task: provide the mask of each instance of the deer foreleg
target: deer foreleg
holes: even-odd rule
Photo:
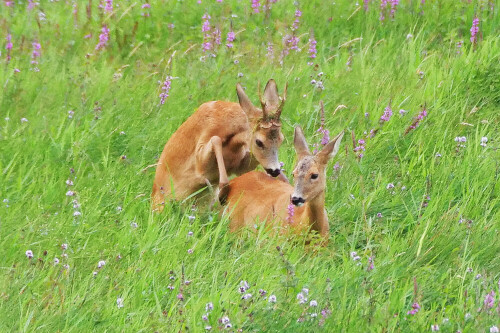
[[[228,182],[228,178],[227,173],[224,162],[222,148],[222,142],[221,138],[217,136],[213,136],[203,148],[198,152],[197,161],[197,170],[200,176],[206,175],[207,171],[206,169],[215,154],[219,175],[219,187],[225,186]]]

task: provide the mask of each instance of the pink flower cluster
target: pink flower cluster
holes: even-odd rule
[[[206,52],[212,50],[213,46],[211,39],[211,29],[210,22],[211,16],[207,13],[205,13],[202,18],[204,20],[202,26],[202,31],[204,34],[203,45],[202,43],[203,51]]]
[[[414,302],[412,305],[412,309],[406,313],[409,315],[414,315],[419,312],[419,311],[421,307],[417,302]]]
[[[389,0],[391,1],[391,5],[390,16],[393,20],[395,15],[397,5],[399,4],[399,0]]]
[[[251,8],[253,9],[254,13],[259,13],[260,11],[259,9],[261,5],[260,2],[260,0],[251,0]]]
[[[427,116],[427,111],[425,105],[422,110],[419,113],[414,119],[413,123],[406,129],[405,134],[407,134],[412,130],[416,129],[419,125],[420,121]]]
[[[384,13],[387,7],[388,3],[389,0],[381,0],[380,9],[380,21],[384,21],[385,19],[385,15]]]
[[[141,15],[145,17],[149,17],[150,15],[149,11],[148,11],[151,7],[152,6],[148,3],[146,3],[141,6],[142,9],[146,9]]]
[[[160,105],[166,104],[165,103],[166,100],[169,96],[169,92],[171,88],[171,84],[172,76],[167,76],[164,81],[161,88],[162,91],[159,96],[160,98]]]
[[[298,9],[296,9],[295,14],[295,19],[292,25],[291,30],[294,31],[298,30],[300,22],[300,17],[302,16],[302,12]]]
[[[368,11],[369,5],[370,0],[365,0],[363,1],[364,5],[364,10],[367,11]]]
[[[32,43],[32,47],[33,47],[31,58],[32,58],[31,63],[32,64],[36,65],[38,64],[38,60],[37,60],[41,55],[40,51],[41,49],[41,44],[35,41],[35,42]],[[33,68],[33,70],[37,72],[39,71],[38,67]]]
[[[479,22],[479,18],[475,17],[472,23],[471,30],[470,28],[471,35],[470,39],[471,43],[476,44],[477,42],[477,35],[479,31],[479,26],[478,28]]]
[[[390,104],[384,109],[384,112],[380,119],[381,122],[388,122],[390,119],[392,115],[392,110]]]
[[[316,58],[317,54],[317,50],[316,45],[317,47],[317,42],[314,37],[314,35],[313,34],[309,40],[309,57],[312,59]]]
[[[358,154],[358,158],[361,158],[365,155],[361,152],[364,151],[365,151],[365,143],[366,143],[364,139],[359,139],[357,143],[357,145],[354,149],[355,152],[359,152]]]
[[[232,48],[233,46],[233,42],[235,39],[235,33],[233,31],[229,31],[227,34],[226,43],[227,41],[226,45],[228,48]]]
[[[107,25],[104,25],[101,30],[101,34],[99,36],[99,43],[96,45],[95,50],[100,50],[104,48],[108,45],[109,37],[109,27],[108,29]]]
[[[113,10],[113,0],[105,0],[105,4],[104,7],[101,3],[99,7],[102,8],[104,8],[105,12],[112,12]]]
[[[11,59],[11,52],[13,45],[11,41],[12,38],[10,32],[6,37],[6,44],[5,48],[7,51],[7,55],[6,57],[8,63]]]
[[[287,216],[286,220],[290,225],[293,221],[294,211],[294,205],[291,203],[290,202],[287,208]]]

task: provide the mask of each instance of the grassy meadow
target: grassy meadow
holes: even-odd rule
[[[498,2],[483,0],[411,0],[385,1],[198,0],[102,1],[14,1],[0,2],[0,332],[433,332],[497,332],[500,325],[500,20]],[[288,96],[282,117],[285,139],[279,156],[290,179],[296,158],[293,146],[293,126],[301,124],[310,144],[321,145],[321,100],[325,104],[325,127],[332,137],[345,129],[341,152],[329,163],[326,206],[330,222],[330,241],[325,248],[306,246],[303,241],[270,235],[257,227],[257,232],[228,233],[228,221],[217,210],[170,201],[162,214],[151,214],[150,196],[157,159],[170,135],[204,102],[212,100],[237,101],[235,86],[240,81],[254,103],[258,106],[257,85],[274,77],[281,92],[288,81]]]

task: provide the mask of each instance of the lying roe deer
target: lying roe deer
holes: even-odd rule
[[[262,109],[255,108],[239,83],[236,87],[239,103],[220,101],[213,101],[202,104],[195,113],[188,118],[171,137],[166,144],[158,162],[152,193],[153,210],[162,211],[165,199],[172,199],[182,200],[208,185],[219,183],[219,188],[222,189],[220,198],[224,197],[224,186],[228,184],[228,174],[240,175],[256,168],[260,163],[268,173],[274,177],[287,178],[281,173],[278,157],[278,150],[283,140],[280,117],[286,98],[286,85],[281,99],[275,82],[272,78],[267,84],[263,96],[258,92]]]
[[[227,198],[228,206],[226,210],[230,215],[230,230],[235,231],[243,227],[253,226],[256,221],[268,220],[268,225],[272,223],[271,220],[278,222],[285,232],[288,227],[296,234],[301,234],[310,230],[316,230],[325,241],[328,237],[329,233],[328,219],[325,208],[326,167],[329,160],[337,154],[344,133],[342,132],[324,146],[322,150],[314,155],[310,153],[303,133],[300,127],[295,127],[294,144],[298,159],[294,172],[295,186],[273,179],[264,173],[255,171],[249,172],[230,181]],[[289,207],[290,201],[294,206]],[[293,214],[289,210],[293,209]]]

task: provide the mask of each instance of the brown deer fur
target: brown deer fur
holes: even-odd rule
[[[255,107],[245,93],[241,85],[237,84],[237,92],[239,103],[220,101],[213,101],[202,104],[178,129],[171,137],[166,144],[158,162],[152,193],[152,200],[153,210],[161,211],[166,199],[182,200],[204,187],[218,183],[222,191],[220,195],[224,196],[224,188],[228,183],[228,174],[240,175],[254,169],[260,164],[271,174],[286,179],[280,171],[278,156],[278,150],[283,140],[281,129],[280,116],[286,97],[286,86],[283,98],[279,97],[275,82],[271,79],[267,84],[264,93],[264,97],[260,96],[262,110]]]
[[[294,143],[298,158],[294,172],[295,186],[273,179],[264,173],[255,171],[249,172],[230,181],[227,198],[228,206],[225,211],[230,215],[230,230],[235,231],[244,227],[251,227],[258,221],[267,220],[267,225],[279,224],[281,232],[291,231],[299,235],[310,230],[316,230],[323,239],[328,239],[329,229],[328,219],[325,208],[326,167],[329,160],[338,152],[343,133],[341,133],[326,145],[321,151],[314,155],[310,153],[301,128],[296,126]],[[293,217],[288,212],[288,206],[293,202]]]

